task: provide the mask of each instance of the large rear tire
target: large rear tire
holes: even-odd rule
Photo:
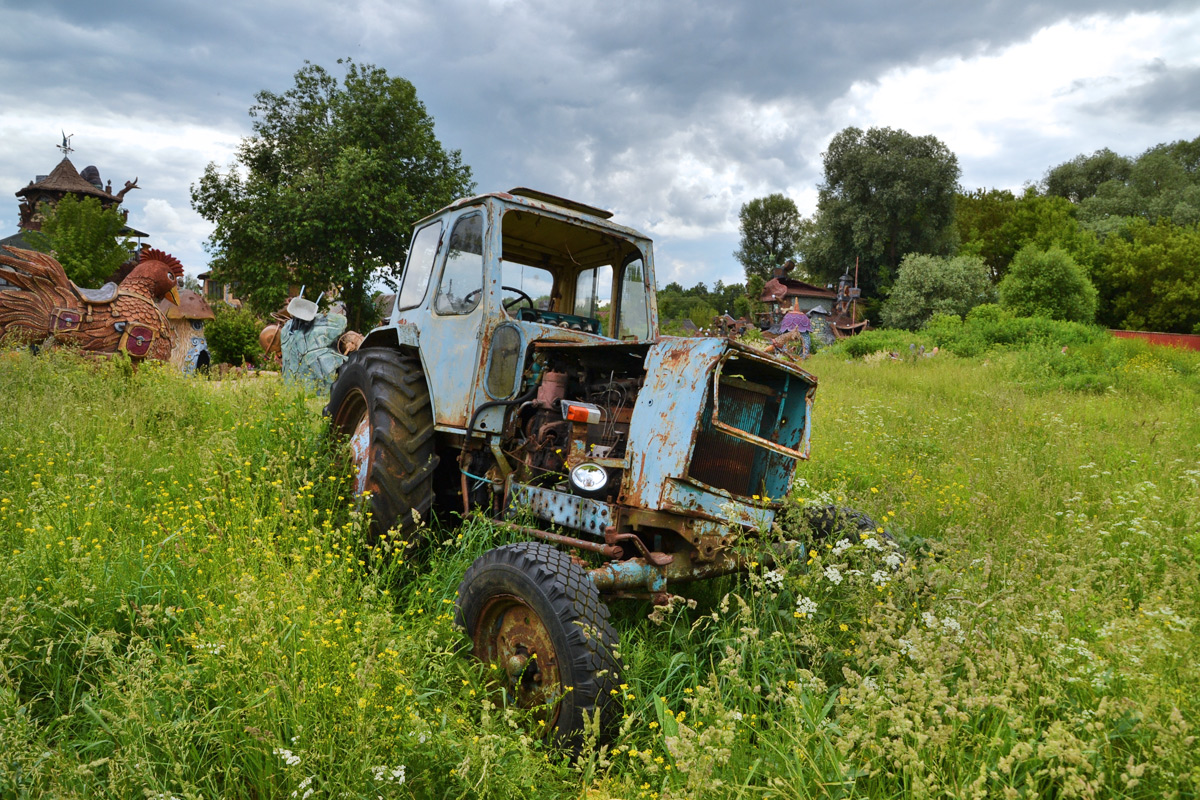
[[[472,639],[474,656],[494,667],[511,702],[532,712],[534,733],[553,738],[558,745],[574,749],[582,742],[586,721],[599,712],[599,730],[602,736],[613,728],[616,706],[609,693],[618,684],[621,665],[616,652],[618,637],[608,620],[609,612],[587,572],[564,553],[545,543],[526,542],[500,546],[479,557],[467,571],[458,589],[456,620]]]
[[[370,492],[371,536],[376,542],[392,528],[404,539],[418,527],[413,511],[423,520],[428,519],[434,496],[432,477],[439,461],[434,448],[434,422],[428,390],[419,358],[414,354],[382,348],[356,350],[341,367],[325,412],[330,417],[332,431],[349,438],[353,462],[356,466],[355,493]]]

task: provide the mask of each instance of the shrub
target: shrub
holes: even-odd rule
[[[984,260],[977,256],[940,257],[921,254],[909,254],[901,263],[898,277],[890,295],[881,308],[881,320],[884,326],[915,330],[920,328],[936,313],[963,315],[979,304],[990,302],[996,298]]]
[[[1067,252],[1056,246],[1043,251],[1030,244],[1019,251],[998,288],[1001,304],[1018,316],[1033,317],[1045,317],[1050,319],[1089,323],[1095,319],[1098,294],[1085,272]]]
[[[851,358],[860,358],[881,351],[888,351],[907,352],[910,345],[928,344],[928,339],[923,336],[895,329],[880,329],[867,331],[858,335],[843,340],[835,346]]]
[[[234,308],[219,302],[214,309],[215,319],[208,321],[205,326],[205,335],[214,363],[228,363],[238,367],[246,362],[261,363],[265,357],[257,339],[264,323],[246,308]]]

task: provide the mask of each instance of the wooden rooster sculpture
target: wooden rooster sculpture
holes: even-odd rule
[[[172,346],[171,328],[156,303],[165,297],[177,305],[179,300],[176,283],[183,273],[183,267],[177,259],[159,250],[143,248],[139,263],[120,284],[109,283],[97,290],[79,289],[68,279],[61,265],[49,254],[7,247],[0,253],[0,278],[19,288],[0,292],[0,339],[15,338],[33,343],[65,343],[96,353],[126,352],[135,362],[144,359],[168,360]]]

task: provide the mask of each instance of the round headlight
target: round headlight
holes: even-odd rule
[[[582,463],[572,468],[569,475],[571,483],[576,490],[588,494],[594,494],[603,491],[608,481],[608,475],[604,468],[594,463]]]

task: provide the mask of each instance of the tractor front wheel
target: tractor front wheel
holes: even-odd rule
[[[531,712],[535,732],[554,739],[560,746],[575,747],[580,744],[587,720],[598,714],[601,735],[610,729],[615,718],[610,691],[619,683],[620,662],[616,654],[617,636],[608,620],[609,612],[587,572],[564,553],[545,543],[526,542],[497,547],[476,559],[459,585],[456,619],[473,642],[473,655],[493,668],[510,702]]]

